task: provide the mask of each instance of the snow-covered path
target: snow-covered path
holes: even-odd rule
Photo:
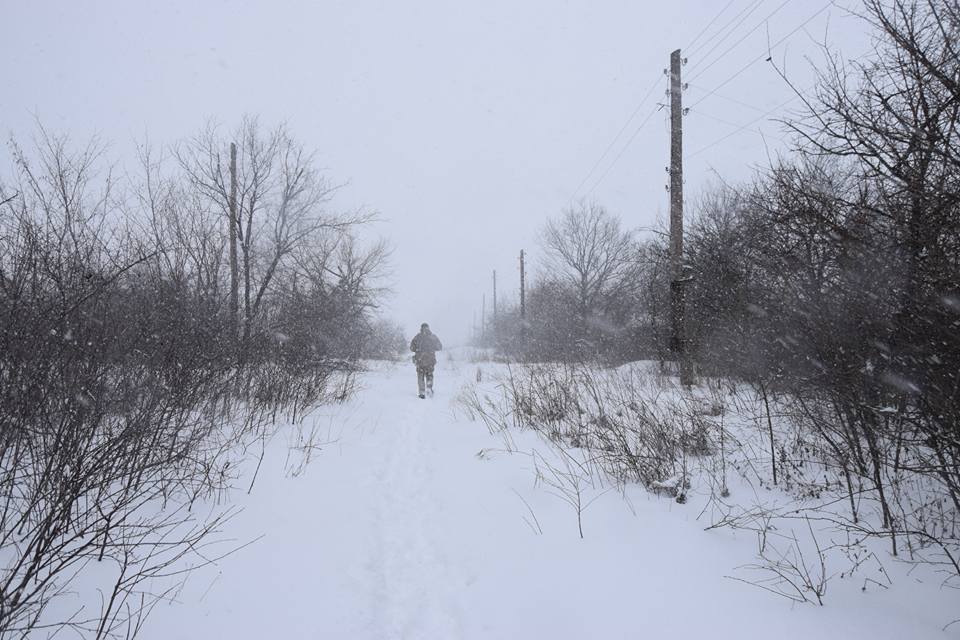
[[[236,496],[244,510],[230,525],[228,536],[242,542],[264,535],[257,543],[193,575],[174,603],[157,606],[142,636],[148,638],[355,638],[359,639],[534,638],[955,638],[939,628],[954,617],[948,609],[957,597],[925,586],[920,598],[905,585],[863,594],[857,585],[833,581],[827,607],[799,606],[725,577],[753,559],[756,541],[724,531],[706,531],[697,519],[702,505],[678,505],[634,487],[625,495],[604,492],[585,514],[583,539],[579,538],[574,511],[542,486],[536,486],[529,454],[497,452],[500,443],[481,426],[456,415],[454,400],[461,386],[473,377],[477,366],[445,360],[439,369],[437,398],[417,400],[411,366],[385,366],[364,376],[362,392],[351,405],[309,418],[330,441],[301,474],[290,477],[286,437],[282,432],[270,447],[253,494]],[[529,452],[539,443],[520,434],[517,448]]]
[[[393,637],[455,637],[459,636],[460,616],[448,588],[436,588],[451,583],[449,562],[438,539],[445,532],[438,525],[438,512],[445,507],[433,498],[432,487],[444,481],[436,475],[437,449],[418,426],[428,422],[431,406],[411,402],[408,395],[405,406],[385,441],[376,481],[370,488],[375,498],[373,530],[378,538],[373,564],[378,588],[372,591],[371,609],[375,614],[377,635]]]

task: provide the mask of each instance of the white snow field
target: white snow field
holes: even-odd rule
[[[141,637],[161,639],[192,638],[258,639],[343,638],[368,639],[565,638],[778,638],[911,639],[960,637],[960,624],[942,628],[960,615],[958,591],[942,588],[936,579],[920,582],[895,562],[885,563],[897,575],[891,587],[862,590],[863,580],[832,579],[824,607],[794,603],[728,577],[756,558],[756,539],[724,529],[706,531],[697,497],[683,506],[638,487],[602,492],[585,513],[581,540],[574,511],[542,484],[535,486],[530,454],[498,452],[499,443],[482,424],[470,422],[456,407],[456,395],[475,375],[476,365],[442,358],[437,373],[437,397],[418,400],[412,364],[379,365],[362,377],[363,389],[350,404],[312,414],[305,425],[330,441],[298,475],[290,473],[299,463],[287,454],[296,430],[281,431],[270,445],[251,495],[240,489],[234,499],[244,509],[226,531],[237,544],[263,537],[222,561],[194,572],[174,602],[160,604],[153,612]],[[516,434],[517,449],[528,452],[545,447],[532,433]]]

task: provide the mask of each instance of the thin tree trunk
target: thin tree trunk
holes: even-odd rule
[[[239,287],[237,237],[237,227],[239,223],[237,208],[237,149],[235,143],[230,143],[230,186],[228,220],[230,275],[230,342],[236,348],[239,324],[238,320],[239,308]]]

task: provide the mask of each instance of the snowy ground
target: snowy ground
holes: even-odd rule
[[[536,487],[529,454],[498,452],[499,441],[458,413],[455,400],[460,388],[474,377],[476,365],[443,359],[437,374],[438,393],[431,401],[417,399],[412,364],[385,365],[363,376],[363,390],[350,405],[307,418],[323,439],[331,440],[297,476],[289,472],[299,464],[287,455],[294,431],[280,432],[268,451],[252,494],[235,496],[244,510],[230,525],[229,534],[240,543],[262,536],[256,543],[193,575],[173,603],[157,606],[147,624],[144,638],[373,638],[870,638],[960,638],[960,623],[943,632],[942,627],[960,615],[958,593],[908,578],[896,581],[891,588],[864,592],[851,581],[833,581],[826,606],[797,605],[726,577],[755,559],[756,540],[727,530],[704,531],[700,503],[681,505],[638,488],[602,493],[586,512],[581,540],[574,511],[542,485]],[[544,447],[532,433],[516,436],[520,452]]]

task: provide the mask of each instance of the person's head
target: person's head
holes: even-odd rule
[[[429,325],[426,323],[422,323],[420,329],[421,333],[429,333],[430,331]]]

